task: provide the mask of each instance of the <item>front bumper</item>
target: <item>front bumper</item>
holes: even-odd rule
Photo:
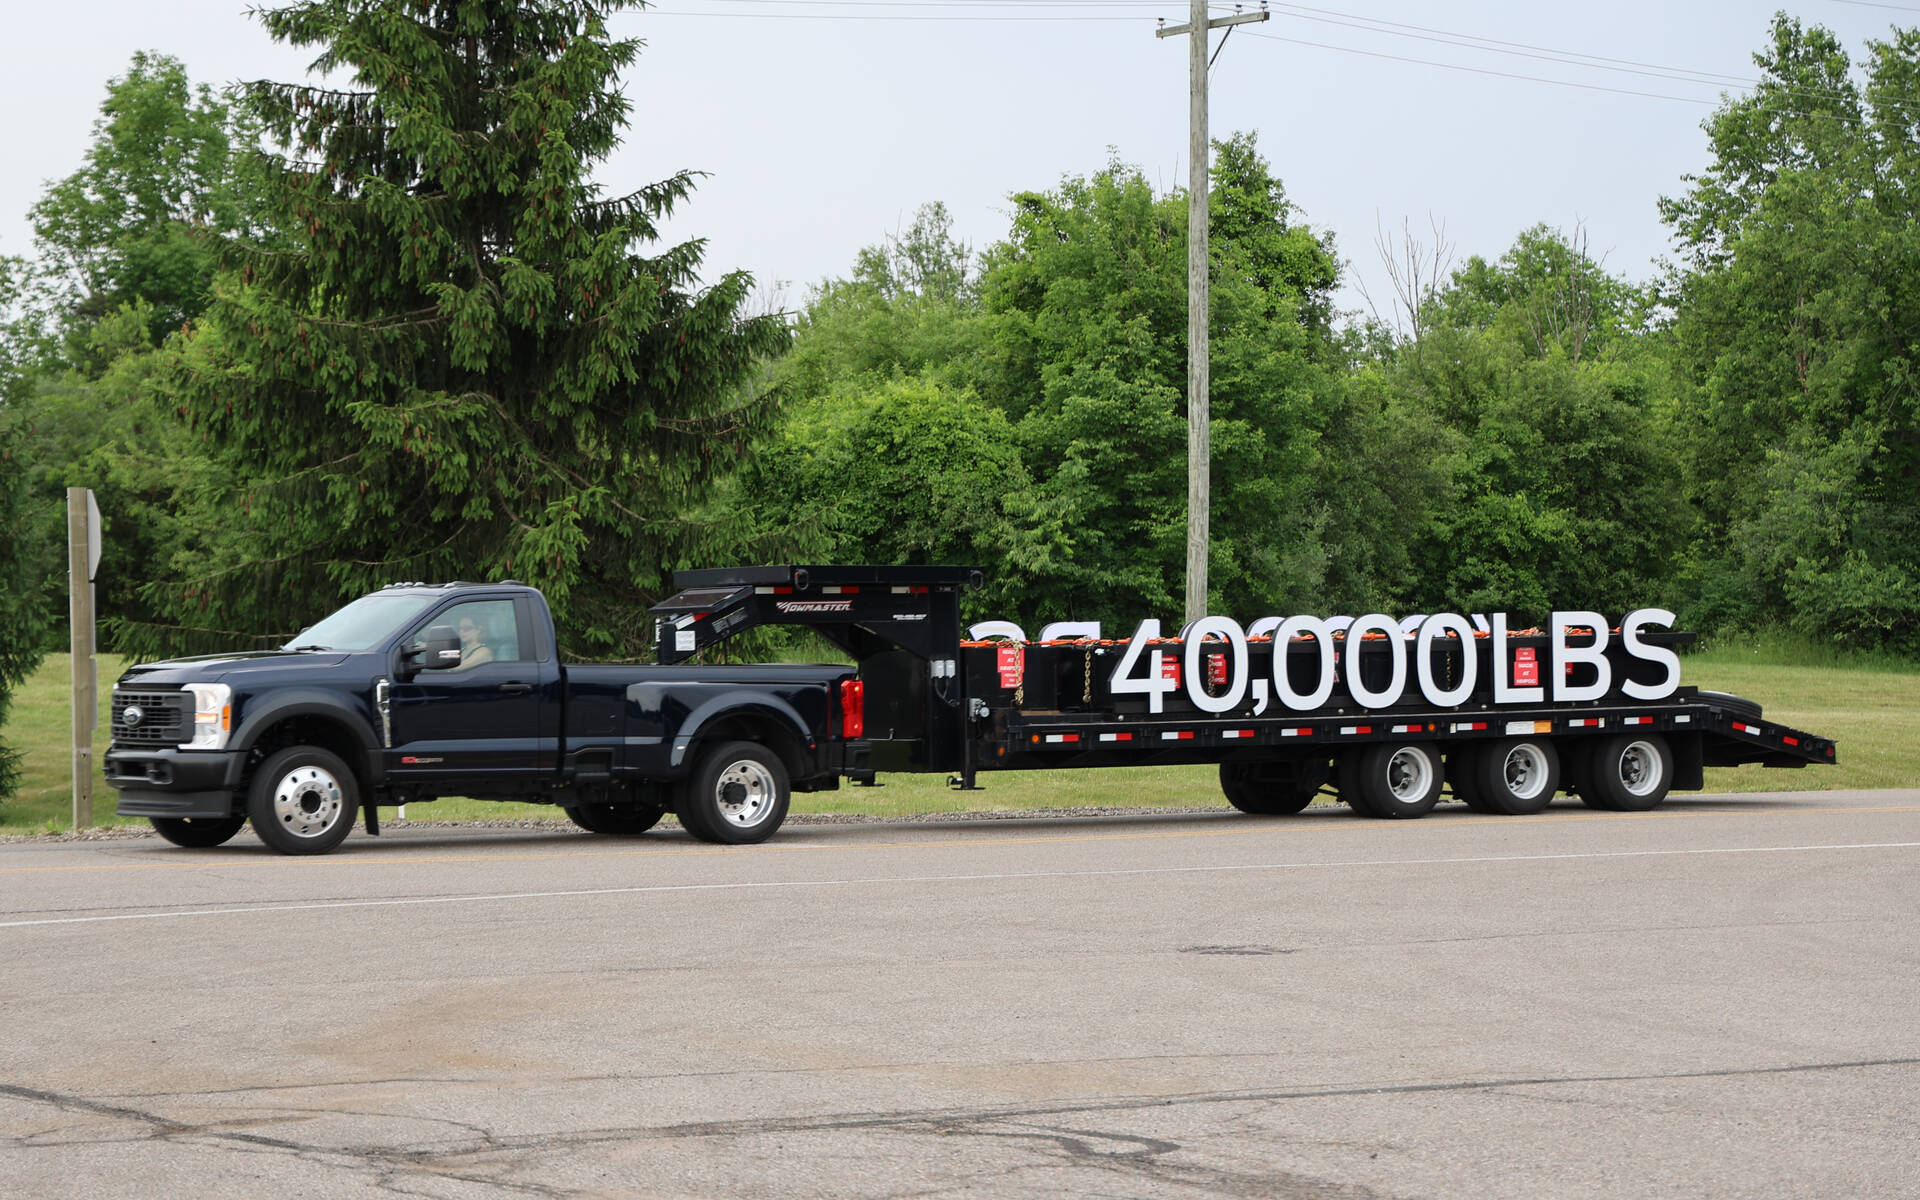
[[[140,817],[224,817],[238,811],[240,783],[246,757],[245,752],[112,749],[104,755],[103,768],[106,784],[119,792],[118,815]]]

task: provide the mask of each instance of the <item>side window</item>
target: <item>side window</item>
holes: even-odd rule
[[[461,671],[487,663],[521,661],[525,659],[515,617],[515,604],[509,599],[467,602],[459,604],[433,618],[431,625],[451,625],[459,634],[462,653],[461,663],[447,670]]]

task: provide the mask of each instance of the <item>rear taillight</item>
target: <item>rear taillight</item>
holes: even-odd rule
[[[858,739],[864,736],[864,685],[860,679],[849,679],[842,682],[840,692],[843,737],[847,739]]]

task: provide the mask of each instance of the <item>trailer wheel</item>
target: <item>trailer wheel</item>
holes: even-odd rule
[[[717,746],[703,755],[693,773],[680,789],[676,809],[683,827],[696,839],[723,844],[746,844],[764,841],[778,829],[787,814],[790,800],[789,775],[778,754],[754,742],[734,742]]]
[[[1485,747],[1475,744],[1465,744],[1452,749],[1446,756],[1446,779],[1454,797],[1474,812],[1487,813],[1495,812],[1481,799],[1477,785],[1477,763]]]
[[[232,838],[246,823],[247,817],[242,814],[222,817],[176,818],[153,817],[149,819],[154,829],[166,840],[176,845],[189,848],[208,848],[220,846]]]
[[[1424,816],[1438,802],[1444,779],[1442,756],[1434,745],[1417,742],[1390,742],[1364,748],[1352,761],[1356,776],[1351,782],[1353,793],[1348,800],[1359,813],[1377,818],[1402,819]],[[1349,782],[1343,778],[1343,790]]]
[[[1559,756],[1551,742],[1543,738],[1509,738],[1495,742],[1479,755],[1475,764],[1473,785],[1476,794],[1489,811],[1506,815],[1527,815],[1545,810],[1558,789],[1560,776]]]
[[[248,789],[248,817],[257,835],[273,850],[290,855],[319,855],[335,850],[351,832],[359,806],[357,781],[342,759],[319,747],[293,746],[274,753],[259,766]]]
[[[566,807],[564,811],[576,825],[592,833],[617,836],[629,836],[641,834],[654,827],[664,814],[662,810],[650,806],[627,804],[586,804]]]
[[[1321,785],[1316,781],[1299,779],[1297,775],[1278,776],[1276,772],[1261,769],[1268,764],[1255,763],[1225,762],[1220,765],[1219,773],[1222,790],[1229,803],[1239,811],[1254,815],[1291,815],[1304,810],[1318,794]],[[1319,775],[1326,775],[1323,767]]]
[[[1672,754],[1664,739],[1653,735],[1616,735],[1602,740],[1594,747],[1588,766],[1587,792],[1581,797],[1590,807],[1619,811],[1648,811],[1659,805],[1670,790],[1673,774]]]

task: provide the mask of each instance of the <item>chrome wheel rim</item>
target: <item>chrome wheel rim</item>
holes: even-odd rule
[[[313,838],[326,834],[340,819],[344,806],[342,788],[334,775],[322,767],[307,765],[290,770],[279,779],[273,790],[273,810],[275,819],[282,830],[296,837]]]
[[[1509,750],[1504,763],[1504,779],[1509,792],[1518,799],[1529,800],[1537,798],[1544,789],[1548,779],[1547,761],[1544,754],[1536,745],[1524,744]]]
[[[1622,787],[1628,794],[1638,797],[1643,797],[1653,793],[1660,784],[1662,775],[1658,753],[1649,742],[1637,741],[1627,746],[1619,758],[1619,777]]]
[[[1388,761],[1386,770],[1388,791],[1397,802],[1414,803],[1422,800],[1430,789],[1434,776],[1432,761],[1426,754],[1411,748],[1403,748],[1395,752]]]
[[[750,828],[761,823],[771,815],[777,793],[777,785],[773,775],[764,764],[749,758],[732,762],[720,772],[715,784],[715,799],[720,816],[732,826]]]

